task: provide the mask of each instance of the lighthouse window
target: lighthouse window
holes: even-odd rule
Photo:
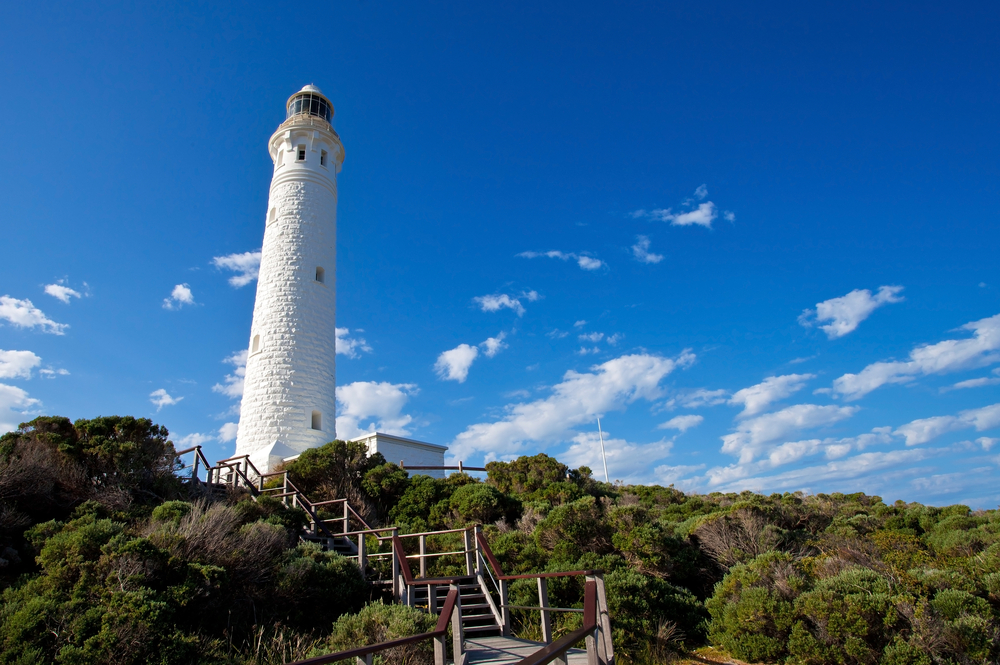
[[[299,145],[297,149],[297,161],[301,162],[306,160],[306,149],[304,145]]]
[[[311,418],[311,428],[314,430],[322,430],[322,417],[321,412],[317,411],[312,411]]]
[[[268,221],[269,224],[275,222],[276,220],[276,208],[272,207],[269,214]]]
[[[325,270],[321,267],[316,267],[315,280],[320,283],[325,283]]]
[[[322,150],[321,153],[320,161],[321,165],[325,167],[327,164],[327,150]]]
[[[260,335],[255,335],[253,338],[251,348],[251,353],[255,353],[259,352],[260,348]]]

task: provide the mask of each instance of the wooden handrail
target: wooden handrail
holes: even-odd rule
[[[395,647],[408,645],[430,639],[443,637],[446,633],[449,621],[459,597],[459,591],[456,587],[449,592],[434,630],[430,632],[404,638],[397,639],[344,651],[294,662],[288,665],[322,665],[348,659],[359,658]]]
[[[602,575],[604,571],[598,570],[583,570],[552,572],[533,573],[514,575],[507,575],[503,573],[501,566],[482,532],[477,532],[476,537],[487,560],[490,565],[497,574],[497,579],[502,580],[534,579],[539,578],[547,578],[584,575]]]
[[[591,635],[597,628],[597,584],[593,581],[588,581],[585,586],[584,605],[584,626],[548,645],[518,662],[517,665],[545,665],[560,657],[578,641]]]
[[[393,547],[397,554],[400,570],[407,586],[423,585],[426,584],[438,585],[455,583],[458,580],[467,579],[472,576],[467,575],[463,575],[445,578],[414,578],[409,564],[408,559],[399,536],[394,534],[392,537]]]

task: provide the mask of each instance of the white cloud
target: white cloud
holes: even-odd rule
[[[604,337],[604,333],[596,332],[592,332],[578,335],[578,339],[582,341],[587,341],[595,343],[601,341]]]
[[[158,412],[165,406],[173,405],[184,399],[184,397],[175,398],[169,395],[165,389],[158,389],[150,394],[150,401],[156,406]]]
[[[562,381],[553,387],[551,396],[528,403],[508,404],[505,415],[500,421],[470,425],[454,439],[450,454],[460,459],[467,459],[475,453],[492,453],[499,456],[517,453],[529,442],[552,442],[570,440],[574,434],[570,429],[612,410],[621,410],[637,400],[656,400],[662,395],[661,380],[677,368],[690,366],[696,357],[687,350],[675,359],[645,354],[625,355],[591,367],[591,372],[581,373],[571,370],[565,373]]]
[[[805,327],[809,327],[818,322],[830,321],[830,323],[819,326],[831,340],[842,337],[855,330],[875,309],[886,304],[902,302],[904,298],[897,295],[903,290],[903,286],[881,286],[874,296],[868,289],[854,290],[846,295],[818,303],[815,309],[804,310],[798,322]]]
[[[683,393],[668,401],[664,406],[669,409],[675,408],[678,405],[687,408],[698,408],[704,406],[713,406],[724,403],[729,399],[729,392],[723,389],[711,390],[702,388]]]
[[[213,391],[224,395],[232,399],[238,399],[242,397],[244,389],[244,384],[248,351],[245,349],[233,353],[233,354],[222,361],[235,367],[233,373],[226,375],[223,384],[215,384],[212,389]]]
[[[734,393],[727,403],[731,405],[743,405],[744,409],[738,417],[746,417],[765,411],[774,402],[789,396],[803,388],[806,381],[816,377],[812,374],[793,374],[766,378],[762,383],[745,388]]]
[[[194,304],[194,299],[192,291],[187,284],[178,284],[173,289],[170,296],[163,301],[163,308],[170,310],[175,310],[180,308],[185,305]]]
[[[728,211],[724,211],[723,216],[725,220],[731,223],[734,223],[736,219],[735,213],[727,210]]]
[[[497,355],[502,350],[508,346],[507,344],[503,342],[506,336],[506,332],[501,332],[495,337],[491,337],[480,344],[484,351],[486,357],[491,358]]]
[[[706,198],[708,193],[707,186],[706,184],[702,184],[695,190],[694,195],[697,199],[702,200]]]
[[[613,438],[609,432],[604,432],[604,446],[610,480],[621,480],[627,483],[649,482],[651,465],[669,455],[673,442],[665,439],[647,444],[635,444],[622,439]],[[598,432],[577,433],[572,439],[573,443],[568,449],[558,455],[559,459],[572,468],[588,465],[597,477],[603,477],[603,460],[601,451],[600,436]]]
[[[40,328],[42,331],[62,336],[69,325],[57,323],[50,319],[40,310],[34,306],[30,300],[21,300],[5,295],[0,297],[0,320],[4,320],[16,326],[24,328]]]
[[[799,404],[781,410],[742,421],[733,433],[723,436],[722,452],[738,456],[741,464],[748,463],[771,446],[767,445],[797,432],[816,428],[834,423],[850,417],[857,411],[858,407],[823,406],[811,404]]]
[[[998,442],[1000,442],[1000,438],[981,437],[975,440],[980,444],[984,451],[988,451]]]
[[[720,473],[713,476],[711,470],[708,475],[710,485],[716,485],[713,490],[725,492],[736,492],[750,489],[759,492],[785,490],[793,491],[797,490],[808,491],[820,484],[838,483],[863,477],[888,469],[895,470],[945,452],[940,450],[928,449],[911,449],[883,452],[864,453],[840,460],[833,461],[823,465],[790,470],[783,473],[765,477],[758,476],[733,478]],[[872,493],[873,489],[869,480],[865,490]]]
[[[587,324],[587,320],[579,320],[574,323],[574,327],[581,327]]]
[[[672,208],[647,210],[640,209],[629,214],[634,218],[648,218],[659,221],[667,221],[673,225],[682,226],[697,225],[709,228],[718,215],[714,202],[708,201],[698,205],[697,208],[675,213]],[[690,208],[694,203],[694,199],[702,200],[707,197],[707,186],[703,184],[695,190],[694,198],[684,201],[682,208]],[[733,221],[736,217],[727,211],[726,216],[727,220]]]
[[[378,431],[384,433],[405,436],[410,433],[407,427],[412,420],[411,415],[403,414],[402,410],[409,398],[417,393],[417,386],[413,384],[396,384],[372,382],[358,382],[336,387],[336,398],[340,407],[336,421],[337,436],[343,439],[351,439],[368,432]],[[372,419],[367,425],[361,425],[362,420]]]
[[[538,258],[543,257],[554,258],[565,261],[574,260],[581,269],[589,271],[597,270],[606,264],[602,261],[589,256],[575,253],[554,250],[545,252],[525,251],[516,256],[523,258]]]
[[[498,294],[473,297],[474,301],[479,304],[483,312],[495,312],[505,308],[510,309],[516,312],[518,316],[523,316],[525,312],[525,308],[521,303],[521,298],[531,302],[538,300],[540,297],[538,293],[533,291],[522,292],[519,296],[513,297],[507,294]]]
[[[703,416],[699,415],[681,415],[673,418],[659,425],[657,429],[673,429],[678,430],[682,433],[701,424],[704,420]]]
[[[651,241],[647,236],[641,235],[636,236],[636,244],[631,247],[634,257],[640,262],[650,264],[656,264],[662,261],[665,256],[649,252]]]
[[[360,357],[360,352],[372,353],[373,349],[369,346],[364,338],[357,337],[353,338],[349,337],[350,330],[346,328],[336,328],[335,331],[336,338],[335,342],[336,346],[336,354],[345,355],[349,358],[354,359]]]
[[[39,400],[29,397],[27,392],[20,388],[0,383],[0,434],[15,430],[22,421],[26,419],[25,411],[39,404]]]
[[[948,387],[944,387],[939,390],[942,392],[946,392],[954,390],[974,388],[992,385],[1000,384],[1000,378],[981,377],[958,382]]]
[[[553,329],[553,330],[546,333],[546,336],[555,339],[561,339],[566,337],[570,334],[568,332],[557,329]]]
[[[39,375],[44,378],[51,379],[57,376],[67,376],[71,373],[67,370],[62,368],[58,369],[54,369],[50,367],[46,367],[39,370]]]
[[[463,383],[467,378],[470,367],[479,355],[479,348],[481,347],[485,356],[491,358],[495,356],[508,345],[503,341],[507,334],[501,331],[496,337],[491,337],[476,346],[463,343],[453,349],[441,353],[435,364],[435,370],[440,378],[444,380],[453,380]]]
[[[586,346],[582,346],[577,352],[578,355],[584,356],[592,354],[597,354],[600,352],[600,348],[596,346],[590,348],[584,347]]]
[[[228,279],[231,286],[238,288],[245,286],[258,278],[261,258],[261,250],[252,252],[236,253],[223,256],[214,257],[211,262],[216,268],[233,271],[237,273]]]
[[[958,340],[947,340],[934,344],[920,346],[911,351],[909,361],[881,362],[870,364],[857,374],[845,374],[834,381],[833,386],[835,392],[849,400],[857,399],[886,384],[911,382],[917,375],[940,374],[981,367],[1000,361],[1000,314],[995,316],[966,324],[960,329],[974,332],[973,338]]]
[[[624,338],[624,334],[620,333],[616,333],[611,335],[606,338],[606,343],[614,347],[620,340]]]
[[[440,378],[444,380],[454,380],[462,383],[466,380],[471,365],[478,356],[479,352],[477,347],[462,343],[453,349],[441,353],[435,364],[435,370]]]
[[[219,441],[224,443],[236,440],[238,432],[238,423],[232,422],[227,422],[219,428],[217,437]]]
[[[175,443],[175,447],[178,449],[183,449],[203,445],[217,440],[217,436],[208,434],[198,433],[193,433],[180,437]]]
[[[919,445],[930,441],[946,433],[972,427],[978,431],[982,431],[1000,426],[1000,402],[986,407],[961,411],[958,416],[939,416],[915,420],[896,429],[893,434],[904,437],[907,446]]]
[[[0,349],[0,379],[9,379],[20,378],[27,379],[31,378],[31,371],[40,364],[41,358],[32,352],[28,351],[9,351]]]
[[[66,304],[70,303],[71,298],[81,298],[83,294],[65,285],[61,281],[56,283],[45,285],[44,290],[45,293],[54,297]]]

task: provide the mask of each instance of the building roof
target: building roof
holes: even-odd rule
[[[389,443],[394,443],[402,445],[423,448],[435,452],[445,452],[449,447],[410,439],[380,432],[370,432],[354,438],[349,441],[356,442],[366,441],[375,437],[379,441],[383,441]]]

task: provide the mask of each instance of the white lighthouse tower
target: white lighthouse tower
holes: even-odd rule
[[[344,159],[344,147],[332,126],[333,106],[317,87],[309,85],[288,99],[286,119],[269,139],[269,150],[274,166],[266,217],[261,260],[250,338],[236,450],[236,455],[248,455],[259,471],[266,472],[283,459],[335,439],[336,209],[338,196],[336,176]]]

